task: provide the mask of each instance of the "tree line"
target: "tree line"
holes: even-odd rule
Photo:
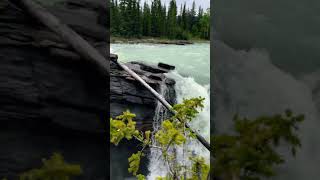
[[[180,10],[178,13],[178,8],[175,0],[171,0],[168,6],[162,3],[161,0],[153,0],[151,4],[145,3],[141,6],[140,0],[110,0],[110,27],[112,36],[117,36],[130,38],[133,37],[137,38],[146,37],[154,37],[187,40],[193,38],[210,39],[210,9],[205,10],[200,6],[196,10],[196,5],[194,1],[191,9],[186,7],[186,3],[180,5]]]

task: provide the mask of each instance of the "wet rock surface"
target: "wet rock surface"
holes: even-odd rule
[[[153,95],[143,86],[126,72],[121,69],[114,61],[117,59],[117,55],[112,54],[110,58],[114,60],[110,64],[111,69],[110,78],[110,113],[113,118],[121,114],[125,111],[128,110],[136,114],[137,127],[142,130],[152,130],[153,121],[156,111],[157,101]],[[176,96],[174,86],[176,81],[165,77],[164,73],[168,72],[170,70],[159,67],[139,62],[131,62],[125,64],[136,73],[158,92],[163,94],[164,96],[170,104],[174,104]],[[111,170],[110,168],[111,178],[115,180],[122,180],[128,178],[135,178],[127,172],[128,164],[127,158],[138,151],[138,146],[139,142],[129,141],[125,141],[116,146],[111,145],[110,153],[111,153],[110,159]],[[148,167],[148,157],[146,156],[141,161],[141,166],[139,172],[143,174],[148,174],[147,165]]]
[[[108,162],[119,162],[119,156],[111,153],[110,158],[108,153],[107,122],[110,113],[113,118],[128,109],[137,114],[137,124],[140,129],[151,129],[157,100],[149,92],[128,74],[120,69],[115,63],[111,62],[110,80],[99,73],[93,65],[88,63],[54,33],[44,27],[11,0],[7,1],[0,1],[0,130],[0,178],[15,179],[19,173],[40,166],[42,158],[47,158],[54,152],[62,153],[67,162],[80,164],[84,173],[76,180],[98,180],[107,179]],[[107,30],[106,26],[107,8],[104,1],[96,0],[64,0],[53,6],[47,6],[48,10],[58,17],[78,33],[108,58]],[[159,92],[162,83],[168,88],[167,98],[172,104],[175,98],[174,81],[166,78],[163,74],[171,70],[136,62],[126,64],[140,75],[153,87]],[[122,158],[121,163],[114,166],[114,176],[127,173],[127,168],[121,166],[127,163],[125,155],[136,149],[136,142],[117,147],[117,152]]]
[[[143,86],[126,72],[119,67],[115,62],[111,61],[110,68],[111,66],[110,81],[110,109],[111,117],[114,117],[120,114],[125,110],[129,110],[137,115],[136,119],[137,123],[137,126],[143,130],[152,129],[153,118],[157,104],[157,99]],[[161,93],[161,88],[165,88],[167,93],[163,94],[171,105],[175,103],[175,92],[174,87],[175,83],[173,79],[166,78],[165,74],[170,70],[159,67],[139,62],[130,62],[125,64],[136,73],[144,80],[153,88],[159,93]],[[115,55],[111,55],[115,57]]]
[[[0,178],[16,179],[18,174],[32,168],[40,167],[42,158],[47,158],[54,152],[61,152],[68,163],[81,164],[84,174],[76,179],[83,180],[91,180],[106,179],[108,163],[106,129],[108,98],[107,90],[109,86],[107,79],[97,72],[96,68],[84,60],[55,34],[48,30],[25,12],[20,6],[16,6],[14,1],[0,1],[0,130],[0,142],[1,146],[0,153]],[[52,13],[59,17],[107,57],[106,25],[102,19],[107,19],[104,4],[100,4],[95,1],[82,1],[65,1],[57,6],[48,8]]]

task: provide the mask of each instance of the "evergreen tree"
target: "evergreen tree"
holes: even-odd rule
[[[115,35],[119,35],[120,31],[120,25],[121,23],[119,14],[118,1],[116,0],[111,0],[110,5],[110,17],[111,17],[110,19],[111,33]]]
[[[120,30],[119,34],[122,36],[126,36],[127,31],[128,27],[128,19],[127,8],[128,0],[119,0],[119,4],[120,16],[120,21],[121,23],[119,24]]]
[[[181,27],[182,21],[181,12],[182,14],[183,7],[182,9],[182,5],[181,3],[180,8],[179,14],[177,19],[177,23],[179,26],[180,27]]]
[[[181,28],[184,30],[186,30],[187,26],[187,16],[186,3],[184,3],[183,8],[181,14]]]
[[[143,15],[142,14],[143,18],[142,20],[143,22],[143,27],[142,34],[145,36],[150,36],[151,34],[151,13],[150,8],[147,2],[145,2],[144,4],[143,13],[142,11]]]
[[[196,5],[194,0],[192,6],[192,7],[189,13],[188,23],[189,27],[188,28],[191,33],[193,29],[193,28],[196,24]]]
[[[210,12],[208,9],[207,12],[203,14],[200,20],[199,25],[199,32],[200,38],[207,39],[211,38],[210,37]]]
[[[209,39],[210,25],[210,16],[209,9],[205,14],[200,6],[197,15],[196,10],[196,5],[194,1],[190,10],[186,8],[186,3],[181,4],[180,11],[178,14],[176,0],[171,0],[169,3],[168,10],[166,5],[161,3],[161,0],[152,0],[151,6],[146,1],[141,9],[140,0],[110,0],[110,18],[111,32],[112,36],[120,36],[129,38],[145,36],[150,37],[162,37],[172,39],[185,39],[196,38]]]
[[[140,0],[136,1],[134,1],[132,21],[133,21],[133,32],[132,36],[139,37],[142,35],[142,22],[141,17],[140,4]]]
[[[174,39],[176,37],[177,25],[177,9],[176,2],[175,0],[171,0],[169,6],[169,8],[167,18],[167,35],[170,39]]]
[[[160,30],[159,23],[159,19],[158,6],[158,2],[160,2],[159,0],[155,0],[152,2],[151,9],[151,35],[155,37],[158,37],[159,35],[159,28]]]

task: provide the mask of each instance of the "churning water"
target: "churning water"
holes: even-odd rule
[[[111,51],[119,56],[119,60],[123,62],[134,61],[140,61],[152,64],[156,64],[159,62],[170,64],[176,66],[176,70],[167,74],[167,77],[174,79],[176,82],[175,88],[177,97],[177,103],[181,103],[184,98],[201,97],[205,98],[204,104],[204,108],[197,117],[191,124],[192,128],[197,131],[209,141],[210,131],[210,47],[209,43],[201,43],[197,44],[183,46],[173,45],[136,44],[111,44]],[[196,140],[189,140],[185,147],[179,147],[174,150],[177,152],[177,161],[186,165],[190,165],[190,163],[185,157],[185,152],[190,151],[194,154],[203,156],[209,162],[210,155],[208,150]],[[149,157],[150,162],[148,167],[150,172],[147,179],[154,180],[158,176],[165,176],[168,171],[163,160],[160,159],[161,153],[156,149],[151,149]],[[154,119],[154,129],[157,129],[162,120],[166,118],[165,110],[159,102],[157,107]],[[166,91],[165,86],[162,86],[161,94],[166,97]]]
[[[196,44],[182,46],[176,45],[169,45],[147,44],[111,44],[112,52],[117,54],[122,62],[137,61],[141,61],[146,62],[152,64],[156,64],[159,62],[170,64],[175,66],[178,73],[185,77],[193,77],[198,84],[204,85],[208,85],[210,82],[210,43],[198,43]]]
[[[175,88],[177,97],[177,103],[182,103],[183,99],[186,98],[198,97],[200,96],[205,98],[204,104],[204,108],[197,117],[191,124],[192,127],[209,141],[210,141],[209,135],[210,133],[210,105],[209,86],[203,86],[195,82],[195,80],[191,77],[184,77],[175,71],[168,74],[167,76],[175,80],[176,82]],[[186,166],[191,166],[191,161],[186,158],[188,157],[187,153],[190,153],[194,155],[198,155],[202,156],[209,162],[210,155],[208,150],[199,142],[195,139],[189,139],[185,147],[175,147],[175,149],[171,149],[168,151],[175,151],[177,157],[176,161]],[[160,176],[165,176],[168,172],[168,170],[164,160],[161,157],[161,151],[157,149],[151,149],[149,169],[150,173],[148,177],[149,180],[153,180]],[[154,119],[154,129],[158,130],[159,126],[163,120],[167,117],[166,110],[161,103],[158,103]],[[162,86],[161,94],[166,98],[166,86]]]

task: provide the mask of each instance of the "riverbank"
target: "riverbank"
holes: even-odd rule
[[[181,45],[185,45],[197,43],[208,43],[211,41],[200,39],[182,40],[172,40],[164,38],[143,37],[141,38],[133,38],[115,37],[111,37],[110,40],[111,43],[122,44],[138,44],[142,43],[155,44],[168,44]]]

